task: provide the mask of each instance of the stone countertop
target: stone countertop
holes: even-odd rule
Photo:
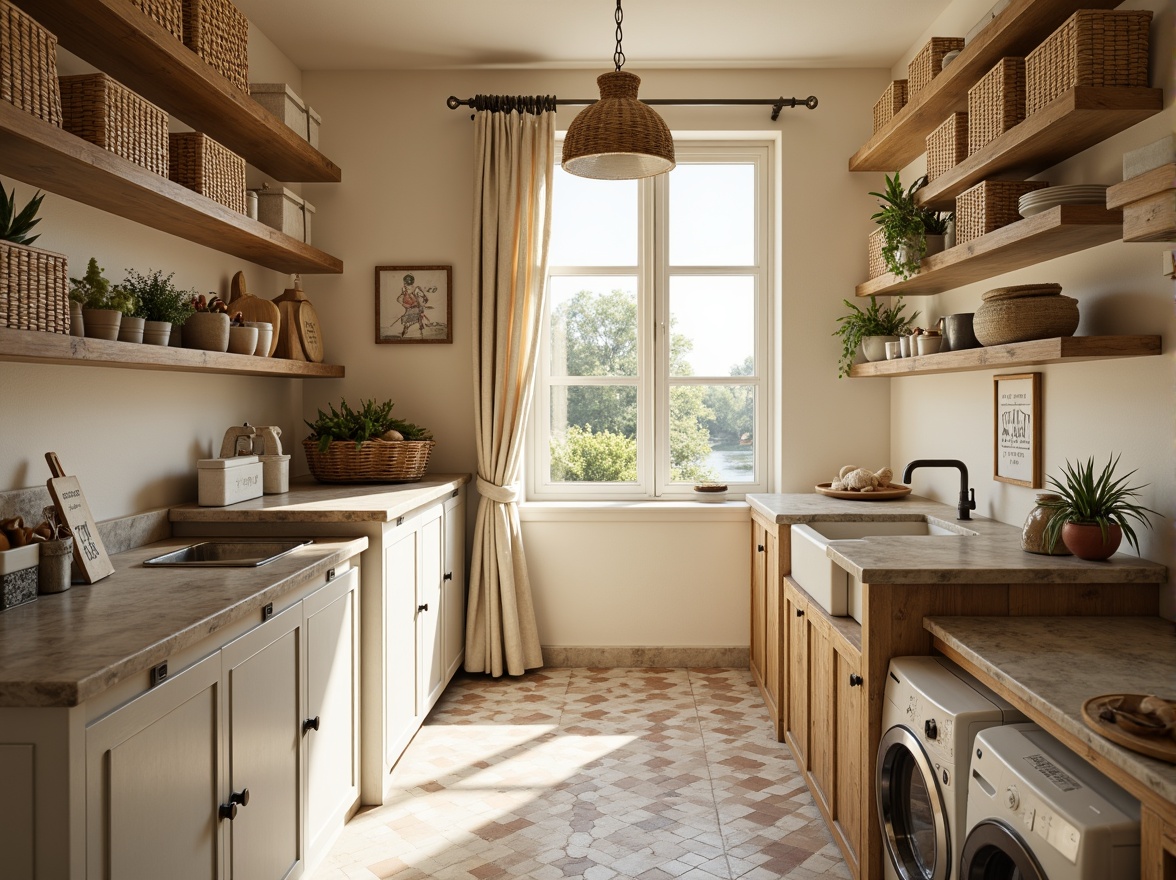
[[[194,503],[171,508],[170,522],[261,523],[316,523],[389,522],[420,507],[446,497],[471,479],[469,474],[428,476],[420,481],[402,484],[372,483],[326,484],[307,478],[291,481],[289,492],[261,497],[223,507],[200,507]]]
[[[1090,697],[1118,693],[1152,694],[1176,700],[1176,624],[1160,617],[933,617],[924,619],[924,627],[944,645],[987,678],[1007,690],[1045,718],[1170,803],[1176,803],[1176,765],[1160,761],[1119,746],[1087,727],[1081,716],[1081,706]]]
[[[218,630],[241,619],[365,550],[369,541],[364,537],[349,539],[319,539],[259,568],[146,568],[142,561],[192,543],[192,539],[170,539],[111,556],[115,573],[92,585],[75,585],[63,593],[39,596],[36,601],[0,612],[0,707],[66,707],[80,704],[130,676],[144,672],[180,650],[192,646]]]
[[[893,536],[829,542],[828,557],[863,582],[874,584],[947,583],[1167,583],[1167,567],[1121,552],[1106,562],[1090,562],[1067,556],[1048,556],[1024,552],[1020,546],[1020,528],[979,516],[967,521],[957,521],[955,507],[913,495],[881,502],[844,500],[815,494],[749,494],[746,499],[753,511],[779,524],[839,521],[930,521],[949,529],[970,531],[972,536]]]

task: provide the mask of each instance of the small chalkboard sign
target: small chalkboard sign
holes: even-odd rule
[[[60,520],[66,524],[74,538],[74,561],[84,581],[91,584],[113,573],[114,569],[106,552],[94,520],[76,477],[66,476],[55,452],[48,452],[45,457],[54,476],[46,482]]]

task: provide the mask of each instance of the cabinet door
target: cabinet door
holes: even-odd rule
[[[430,709],[444,686],[444,667],[442,625],[443,526],[443,507],[439,504],[422,515],[418,530],[419,553],[416,614],[418,661],[418,711],[422,716]]]
[[[466,603],[465,586],[465,501],[463,492],[458,489],[458,494],[444,504],[444,567],[441,602],[443,621],[444,682],[448,682],[459,668],[464,657],[464,638]]]
[[[809,768],[808,751],[809,701],[808,685],[809,681],[808,656],[808,625],[806,620],[807,602],[794,589],[786,588],[789,603],[788,614],[789,640],[788,741],[798,765],[805,770]]]
[[[307,756],[307,851],[312,863],[321,848],[343,824],[359,796],[359,761],[358,738],[359,707],[358,632],[358,570],[351,569],[303,601],[306,633],[307,712],[303,727]]]
[[[766,691],[765,682],[765,618],[767,549],[766,544],[766,528],[756,520],[752,518],[751,527],[752,579],[751,584],[750,637],[750,663],[753,676],[759,685]]]
[[[227,730],[228,786],[234,797],[248,791],[247,803],[241,799],[235,817],[226,823],[229,876],[233,880],[281,880],[300,871],[304,859],[302,813],[302,723],[304,706],[300,668],[303,607],[298,603],[225,647],[221,653],[227,705]]]
[[[416,532],[413,523],[409,521],[386,533],[384,559],[384,636],[385,692],[383,696],[385,711],[385,762],[388,767],[394,765],[416,730],[417,708],[417,685],[416,610],[418,553]]]
[[[86,731],[86,876],[92,880],[212,880],[221,876],[222,838],[218,809],[221,788],[221,659],[216,653],[90,725]]]
[[[764,683],[773,717],[774,725],[779,728],[779,720],[782,713],[781,700],[781,633],[780,628],[782,595],[781,594],[782,580],[779,570],[779,543],[775,529],[765,531],[765,548],[764,609]]]
[[[807,614],[808,628],[809,720],[809,763],[815,788],[814,794],[822,800],[827,814],[833,814],[833,793],[834,729],[833,724],[833,654],[826,623],[813,608]]]
[[[840,829],[845,842],[855,857],[860,861],[863,811],[861,775],[863,767],[863,738],[862,717],[863,691],[860,655],[839,649],[834,654],[835,668],[833,678],[835,696],[836,742],[835,785],[835,820]]]

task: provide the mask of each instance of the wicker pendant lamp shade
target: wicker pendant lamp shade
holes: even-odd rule
[[[568,128],[563,144],[561,166],[570,173],[587,178],[620,180],[645,178],[670,171],[675,165],[674,144],[666,123],[652,108],[637,99],[640,77],[618,69],[597,77],[601,100],[581,111]]]

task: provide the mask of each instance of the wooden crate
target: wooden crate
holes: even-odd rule
[[[913,101],[918,94],[931,83],[932,79],[942,73],[942,61],[947,52],[964,49],[964,39],[952,37],[933,37],[908,64],[908,101]]]
[[[61,107],[56,65],[56,37],[22,11],[4,0],[0,0],[0,99],[57,127],[61,127]]]
[[[960,245],[1021,219],[1018,208],[1018,201],[1022,194],[1049,186],[1047,181],[986,180],[980,182],[956,197],[956,245]]]
[[[989,143],[1025,119],[1025,59],[1020,57],[1007,57],[1002,59],[968,91],[968,155],[976,153]]]
[[[166,178],[169,170],[168,118],[166,113],[104,73],[60,77],[63,123],[65,130]]]
[[[927,166],[928,182],[932,181],[963,161],[968,156],[969,122],[969,113],[957,112],[951,115],[926,138]]]
[[[202,133],[196,132],[172,133],[169,137],[169,178],[241,214],[245,214],[245,163],[243,159]]]
[[[897,80],[891,82],[873,107],[873,132],[876,133],[888,123],[905,105],[907,101],[907,80]]]
[[[1147,87],[1148,81],[1150,23],[1153,15],[1150,10],[1079,10],[1026,57],[1026,115],[1032,115],[1075,86],[1116,87]]]

